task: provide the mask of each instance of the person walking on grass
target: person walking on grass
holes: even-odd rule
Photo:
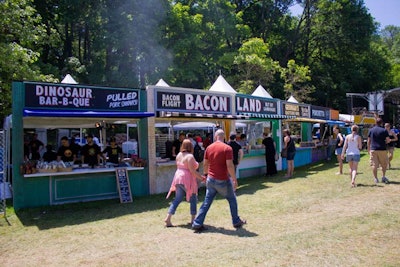
[[[356,181],[355,183],[357,173],[358,165],[358,164],[360,160],[360,152],[362,148],[362,138],[358,135],[358,131],[359,127],[357,125],[353,125],[351,128],[352,132],[351,134],[346,136],[345,139],[343,149],[341,154],[341,158],[343,161],[346,153],[346,161],[348,162],[350,171],[351,187],[356,187]]]
[[[205,152],[203,170],[204,168],[204,174],[207,178],[206,183],[206,193],[204,201],[200,208],[198,213],[192,224],[192,228],[197,233],[198,233],[206,229],[204,225],[205,218],[210,207],[217,193],[226,198],[229,204],[231,213],[232,223],[235,228],[240,228],[247,222],[241,219],[238,214],[238,206],[235,191],[238,185],[233,162],[233,151],[231,147],[224,143],[225,132],[221,129],[220,129],[215,132],[215,142],[208,146]]]
[[[177,154],[176,159],[177,170],[176,171],[169,191],[166,198],[170,198],[169,197],[174,190],[175,192],[175,198],[172,202],[168,210],[167,216],[164,221],[166,227],[173,227],[171,220],[172,217],[175,213],[177,208],[182,201],[185,195],[186,197],[186,201],[189,201],[190,205],[191,222],[192,224],[197,211],[197,206],[198,184],[196,178],[202,181],[203,177],[196,171],[200,165],[195,159],[193,155],[194,150],[193,145],[190,139],[184,139],[180,148],[180,152]]]
[[[395,147],[397,143],[398,139],[397,135],[391,128],[391,127],[390,123],[385,123],[385,128],[387,131],[389,135],[390,141],[391,142],[387,143],[388,162],[388,169],[392,168],[391,167],[391,162],[393,158]]]
[[[367,144],[368,150],[372,164],[372,168],[374,179],[375,184],[379,183],[377,176],[379,166],[381,166],[382,172],[382,182],[388,184],[390,180],[386,176],[386,172],[388,165],[388,160],[386,146],[390,141],[389,134],[383,127],[383,120],[377,117],[375,126],[369,130]]]
[[[333,129],[334,133],[336,136],[336,142],[335,155],[337,156],[337,160],[339,164],[339,172],[335,173],[338,175],[344,174],[343,173],[343,164],[342,153],[343,149],[344,141],[343,135],[341,134],[340,129],[338,125],[335,125]]]

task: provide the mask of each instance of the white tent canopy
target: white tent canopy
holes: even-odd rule
[[[215,128],[216,126],[216,124],[215,123],[205,122],[184,122],[186,123],[181,123],[174,125],[173,124],[173,129],[176,130],[191,129],[195,130],[196,129],[200,129]]]
[[[263,86],[259,85],[256,89],[252,94],[252,96],[262,97],[267,98],[273,98],[264,88]]]
[[[161,79],[157,82],[156,86],[169,87],[171,87],[162,79]]]
[[[354,115],[346,114],[339,114],[339,119],[340,121],[349,122],[354,122]]]
[[[83,118],[78,117],[74,118],[68,117],[23,117],[24,128],[40,128],[53,129],[57,129],[64,128],[62,129],[81,128],[96,128],[95,124],[98,122],[104,122],[110,124],[125,124],[132,123],[136,121],[135,119],[119,118],[103,118],[99,117]]]
[[[232,93],[236,94],[237,93],[229,84],[223,77],[224,76],[220,75],[219,76],[212,86],[210,87],[209,91],[219,92]]]
[[[293,103],[300,103],[291,95],[289,99],[286,101]]]
[[[70,74],[67,74],[61,82],[61,83],[66,84],[78,84]]]

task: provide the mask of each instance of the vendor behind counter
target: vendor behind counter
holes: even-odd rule
[[[88,134],[86,138],[87,142],[82,148],[81,151],[82,163],[87,164],[92,167],[96,166],[100,164],[101,156],[101,152],[100,147],[96,144],[94,143],[92,134]]]

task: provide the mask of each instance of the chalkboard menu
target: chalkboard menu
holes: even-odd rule
[[[125,168],[116,168],[115,173],[116,171],[116,177],[119,194],[121,203],[127,203],[132,202],[132,195],[131,195],[129,179],[127,169]]]

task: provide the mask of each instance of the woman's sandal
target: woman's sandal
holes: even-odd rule
[[[166,228],[174,227],[174,226],[170,221],[166,219],[165,221],[164,219],[165,225]]]

